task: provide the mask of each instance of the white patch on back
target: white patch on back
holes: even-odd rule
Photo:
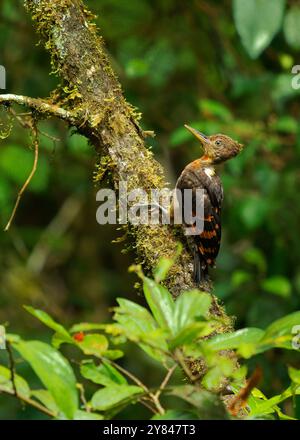
[[[204,171],[207,176],[211,179],[212,177],[213,175],[214,177],[215,171],[213,167],[206,167],[205,169],[204,167]]]

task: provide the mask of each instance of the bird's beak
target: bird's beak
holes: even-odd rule
[[[193,128],[188,125],[185,124],[184,127],[194,135],[201,143],[205,151],[205,148],[210,142],[207,136],[197,130]]]

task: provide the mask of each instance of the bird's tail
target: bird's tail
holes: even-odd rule
[[[202,261],[201,256],[197,248],[195,246],[194,251],[194,263],[193,272],[194,282],[195,282],[198,287],[202,281],[207,277],[207,268],[206,264]]]

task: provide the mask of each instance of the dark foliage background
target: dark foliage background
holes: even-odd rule
[[[299,239],[300,207],[299,203],[300,171],[299,91],[292,89],[291,67],[300,61],[296,35],[291,41],[284,30],[279,31],[269,46],[254,60],[243,46],[234,21],[232,1],[129,0],[102,0],[86,2],[98,16],[97,23],[106,42],[113,64],[129,101],[142,111],[144,129],[156,131],[157,137],[149,142],[156,156],[164,165],[173,184],[184,165],[200,155],[199,147],[182,127],[187,122],[208,134],[223,132],[244,142],[244,153],[220,170],[225,189],[225,201],[223,217],[224,233],[217,269],[212,272],[216,293],[225,304],[228,313],[236,316],[236,328],[253,326],[263,328],[276,319],[298,309],[300,304],[300,243]],[[65,323],[106,320],[117,295],[135,299],[138,293],[134,288],[135,276],[126,272],[134,257],[133,251],[123,252],[124,244],[111,244],[121,233],[113,227],[97,225],[95,218],[96,205],[93,175],[97,158],[92,148],[83,138],[66,131],[65,126],[55,120],[42,123],[44,132],[61,140],[54,142],[45,135],[42,139],[38,171],[22,201],[14,224],[9,233],[1,233],[0,323],[9,322],[11,329],[24,335],[43,337],[44,329],[21,309],[23,304],[31,304],[46,310]],[[1,0],[0,5],[0,63],[7,68],[7,92],[32,96],[47,96],[57,83],[55,76],[49,76],[49,59],[38,39],[20,0]],[[26,132],[14,123],[10,137],[0,142],[0,227],[5,226],[11,212],[17,192],[28,175],[33,159]],[[264,373],[263,389],[267,394],[279,392],[287,382],[286,364],[291,354],[277,350],[250,361],[262,365]],[[19,403],[0,395],[0,418],[33,417],[30,410],[23,411]],[[126,357],[130,370],[149,377],[149,362],[140,351]],[[286,11],[297,10],[297,1],[286,2]],[[11,127],[8,121],[0,127],[3,134]],[[152,379],[155,383],[157,372],[151,365]],[[2,109],[1,122],[6,117]]]

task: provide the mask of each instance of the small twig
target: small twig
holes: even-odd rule
[[[53,418],[54,418],[58,415],[57,414],[51,411],[36,401],[32,399],[19,394],[20,395],[15,395],[15,391],[10,391],[1,387],[1,384],[0,386],[0,392],[10,395],[17,398],[19,400],[33,407],[43,413]]]
[[[163,381],[160,386],[155,395],[156,398],[159,398],[162,392],[168,383],[176,368],[177,368],[177,364],[176,364],[170,368],[167,373]]]
[[[19,123],[23,128],[27,129],[31,129],[31,123],[23,117],[26,115],[27,116],[32,116],[32,113],[22,114],[18,114],[15,110],[10,107],[9,106],[8,111]]]
[[[45,132],[39,129],[39,131],[38,129],[39,133],[51,140],[55,143],[56,142],[60,142],[61,140],[61,139],[48,134],[48,133]]]
[[[73,125],[78,124],[79,118],[75,114],[60,107],[54,104],[49,103],[44,100],[20,95],[10,94],[0,95],[0,104],[8,104],[15,103],[29,108],[36,111],[39,115],[52,116],[57,117],[68,122]]]
[[[18,194],[16,202],[9,220],[4,230],[4,231],[8,231],[15,216],[18,207],[22,196],[26,189],[30,183],[36,171],[37,167],[38,160],[39,144],[38,136],[37,131],[35,124],[34,125],[33,123],[32,128],[34,135],[34,143],[33,141],[35,155],[34,156],[34,161],[32,169],[27,179],[20,190]]]
[[[164,414],[165,412],[164,408],[161,405],[157,396],[151,392],[147,386],[141,382],[138,378],[128,371],[113,361],[111,360],[106,359],[109,363],[129,378],[140,387],[143,389],[155,406],[159,414]],[[146,402],[142,402],[140,403],[144,403]]]
[[[131,373],[122,367],[118,364],[111,360],[107,359],[104,360],[108,362],[112,365],[112,366],[119,370],[119,371],[125,375],[130,379],[137,385],[142,388],[145,392],[145,393],[149,395],[151,393],[148,387],[144,384],[135,376]]]
[[[85,397],[84,388],[82,384],[78,383],[77,382],[76,386],[79,391],[80,394],[80,398],[83,404],[85,409],[87,412],[91,412],[91,408],[88,403]]]
[[[198,376],[195,376],[187,365],[181,352],[177,349],[174,354],[173,357],[175,361],[177,361],[186,375],[192,383],[196,382],[198,380]]]
[[[15,364],[12,351],[11,346],[9,341],[6,341],[6,349],[8,354],[9,360],[9,367],[11,375],[11,379],[13,391],[15,396],[18,397],[17,386],[16,388],[15,377]]]
[[[150,411],[154,414],[157,414],[157,412],[148,402],[147,404],[146,398],[142,398],[140,401],[141,404],[143,405]],[[151,402],[151,399],[150,400]]]

